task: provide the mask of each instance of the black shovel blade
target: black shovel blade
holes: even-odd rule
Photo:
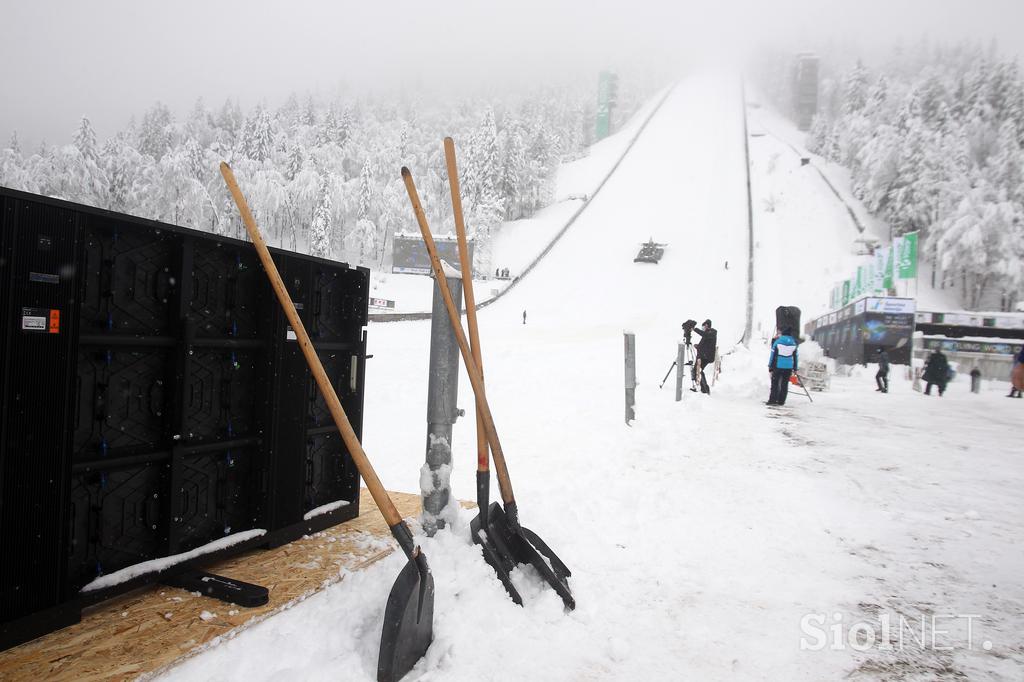
[[[433,628],[434,582],[424,555],[417,550],[415,557],[409,560],[400,573],[393,586],[386,605],[378,664],[378,682],[397,682],[410,670],[425,653],[432,642]]]
[[[510,555],[500,552],[490,538],[487,532],[481,532],[481,519],[479,515],[471,521],[471,535],[475,543],[481,546],[482,553],[486,561],[494,570],[499,580],[514,603],[521,606],[523,602],[520,594],[513,584],[509,574],[516,563]]]
[[[515,564],[531,564],[538,573],[558,594],[567,608],[571,610],[575,608],[575,601],[567,582],[571,572],[543,540],[535,532],[521,526],[518,533],[513,530],[504,512],[497,503],[491,503],[488,514],[488,537],[500,556],[509,557]]]

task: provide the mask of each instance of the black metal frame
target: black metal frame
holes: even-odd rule
[[[247,242],[16,191],[0,188],[0,473],[0,650],[77,621],[83,608],[119,593],[257,547],[276,546],[358,516],[359,478],[262,271],[253,246]],[[361,438],[369,270],[275,249],[274,257],[357,433]],[[223,536],[254,528],[265,529],[265,535],[100,590],[81,591],[95,577],[149,560],[187,552]],[[349,504],[306,520],[307,511],[340,499]]]

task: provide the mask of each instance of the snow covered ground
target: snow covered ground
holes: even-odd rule
[[[955,381],[944,398],[922,396],[897,375],[889,395],[875,393],[871,368],[833,379],[831,392],[814,394],[814,404],[793,392],[785,408],[767,409],[767,351],[757,333],[750,349],[732,347],[744,329],[748,236],[739,80],[703,73],[682,81],[590,208],[530,276],[479,316],[488,393],[525,524],[541,535],[571,568],[577,609],[566,614],[558,597],[527,570],[514,572],[526,606],[512,604],[467,536],[471,512],[463,511],[454,529],[420,541],[436,578],[435,641],[409,680],[626,680],[1021,679],[1024,674],[1024,553],[1024,466],[1017,443],[1024,401],[1005,399],[1006,384],[993,383],[977,396]],[[374,680],[384,602],[404,559],[398,553],[167,672],[170,680]],[[755,206],[755,328],[768,335],[774,306],[791,303],[817,313],[849,258],[850,220],[818,178],[799,173],[763,137],[751,141]],[[386,487],[416,491],[424,452],[428,322],[370,325],[364,444]],[[674,357],[681,321],[713,319],[725,357],[711,398],[686,391],[680,403],[658,385]],[[455,425],[453,490],[462,500],[475,498],[472,393],[464,378],[459,399],[468,416]],[[637,338],[637,418],[629,428],[623,424],[623,329]],[[659,265],[633,264],[638,244],[651,236],[670,245]],[[772,212],[764,210],[763,199],[773,192],[783,197]]]

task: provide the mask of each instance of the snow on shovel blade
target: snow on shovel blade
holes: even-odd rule
[[[434,582],[424,555],[419,551],[407,562],[393,585],[385,610],[378,665],[378,682],[397,682],[408,672],[425,653],[432,641],[433,608],[434,604]]]
[[[537,534],[526,528],[519,528],[517,532],[512,529],[504,512],[496,502],[489,507],[487,535],[494,547],[497,554],[512,564],[525,564],[532,565],[538,573],[558,594],[567,608],[571,610],[575,608],[575,601],[568,586],[567,579],[572,573]]]

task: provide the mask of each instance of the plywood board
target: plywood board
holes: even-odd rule
[[[246,609],[176,588],[154,585],[105,602],[86,611],[80,623],[0,653],[0,680],[127,680],[158,671],[197,652],[217,638],[237,632],[343,578],[341,570],[358,571],[386,556],[397,547],[381,514],[366,490],[362,489],[359,518],[271,550],[254,550],[207,567],[208,571],[268,587],[270,601],[264,606]],[[403,518],[417,516],[422,508],[420,495],[390,493]]]

